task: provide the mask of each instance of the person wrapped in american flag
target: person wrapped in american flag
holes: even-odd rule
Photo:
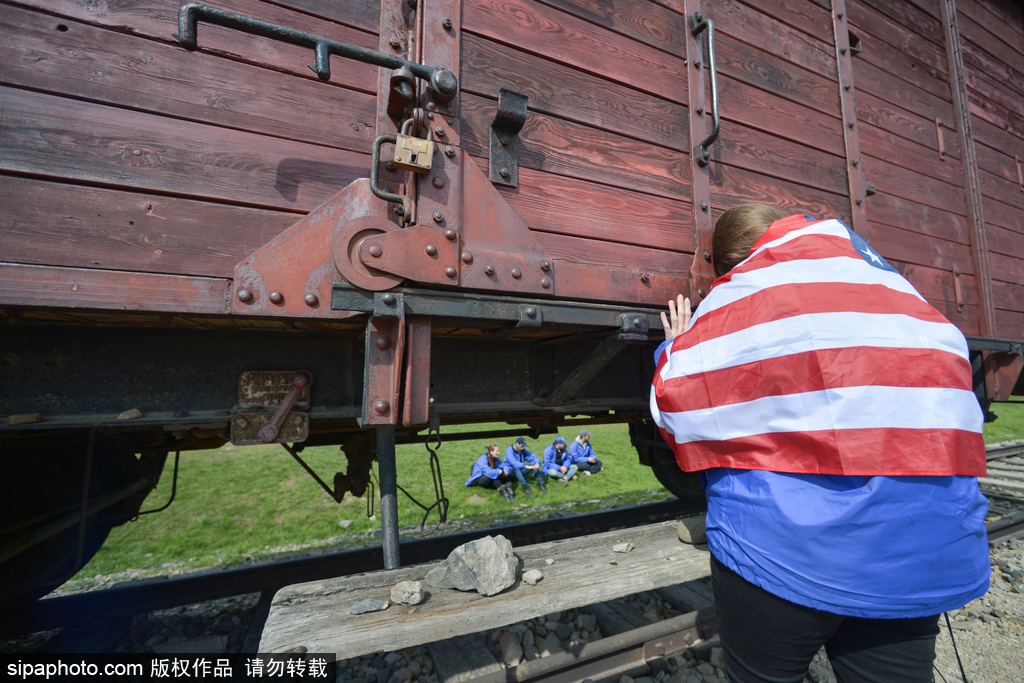
[[[988,588],[990,570],[984,518],[988,507],[976,480],[986,472],[981,409],[974,394],[967,345],[963,335],[864,240],[838,220],[787,215],[767,205],[747,204],[728,209],[715,224],[711,248],[718,278],[695,314],[681,294],[662,317],[667,342],[659,346],[650,402],[652,415],[683,471],[700,471],[708,502],[706,524],[719,626],[730,681],[802,681],[815,654],[824,646],[839,681],[930,681],[939,615],[982,596]]]

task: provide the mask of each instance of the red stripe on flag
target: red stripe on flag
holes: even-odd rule
[[[663,435],[676,454],[677,462],[684,471],[691,472],[716,467],[796,473],[871,476],[882,473],[886,476],[986,476],[986,460],[982,434],[960,430],[872,429],[851,430],[763,434],[723,441],[707,441],[675,444],[670,435],[662,430]]]
[[[835,313],[901,314],[927,322],[949,323],[947,319],[931,305],[912,294],[901,292],[882,285],[847,283],[799,283],[780,285],[759,290],[749,296],[700,316],[690,330],[676,338],[672,346],[673,351],[688,348],[703,342],[743,330],[755,325],[804,314]]]
[[[765,249],[735,267],[716,281],[715,286],[728,281],[735,275],[750,272],[780,263],[798,260],[812,260],[842,257],[849,257],[863,262],[864,257],[854,246],[849,237],[827,234],[809,234],[772,248]],[[761,247],[755,245],[752,252]],[[777,239],[783,235],[778,235],[771,240]]]
[[[971,388],[971,366],[966,360],[954,354],[937,350],[872,347],[853,347],[812,351],[771,358],[712,371],[675,377],[663,380],[659,374],[654,377],[658,409],[664,413],[676,413],[750,401],[761,397],[794,394],[844,387],[871,386],[937,388]]]

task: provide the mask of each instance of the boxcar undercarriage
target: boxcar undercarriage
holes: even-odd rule
[[[0,197],[0,510],[0,604],[32,600],[68,579],[99,548],[111,528],[135,517],[174,452],[235,444],[283,443],[298,460],[305,445],[339,445],[349,464],[323,487],[335,498],[365,489],[374,459],[381,468],[385,562],[398,565],[394,445],[451,424],[501,420],[538,434],[590,422],[626,422],[641,461],[680,497],[702,497],[698,481],[680,471],[649,420],[648,397],[663,304],[680,292],[700,303],[714,280],[709,240],[715,215],[740,202],[766,202],[790,211],[842,218],[968,336],[977,395],[983,407],[1024,391],[1024,165],[1024,11],[1003,0],[785,0],[618,0],[598,6],[584,0],[355,0],[351,2],[226,0],[209,5],[152,0],[0,0]]]

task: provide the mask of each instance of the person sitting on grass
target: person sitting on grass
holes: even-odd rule
[[[567,486],[570,480],[575,480],[577,476],[578,466],[572,462],[566,451],[567,442],[562,436],[556,436],[553,443],[545,449],[542,470],[546,475],[556,478],[559,484]]]
[[[583,476],[587,477],[602,470],[603,466],[602,462],[596,458],[593,447],[590,445],[591,433],[586,430],[581,430],[578,436],[568,448],[569,456],[570,460],[576,465]]]
[[[534,498],[532,491],[526,480],[525,475],[532,472],[540,491],[546,495],[547,492],[540,461],[537,456],[526,448],[526,441],[524,437],[518,437],[514,443],[506,451],[504,461],[519,482],[528,497]]]
[[[477,459],[473,465],[469,479],[465,482],[465,486],[477,486],[496,489],[506,501],[514,501],[514,494],[511,487],[511,477],[508,466],[499,458],[499,447],[496,443],[487,446],[486,452]]]

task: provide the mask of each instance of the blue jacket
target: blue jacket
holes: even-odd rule
[[[550,468],[559,468],[560,466],[557,462],[555,444],[551,444],[543,451],[544,458],[542,470],[546,473]],[[569,466],[572,464],[572,460],[568,453],[567,448],[563,453],[563,458],[562,465]]]
[[[497,479],[501,474],[502,469],[508,469],[508,467],[499,457],[495,468],[491,468],[488,463],[487,454],[485,453],[474,462],[469,479],[465,482],[464,486],[470,486],[475,480],[481,476],[486,476],[491,479]]]
[[[521,453],[517,453],[513,447],[510,445],[506,451],[504,461],[506,465],[518,470],[523,470],[526,465],[541,465],[540,461],[536,455],[527,449],[524,449]]]
[[[589,442],[584,444],[577,440],[573,440],[569,445],[567,450],[569,454],[572,463],[587,463],[590,457],[596,457],[592,446]]]

